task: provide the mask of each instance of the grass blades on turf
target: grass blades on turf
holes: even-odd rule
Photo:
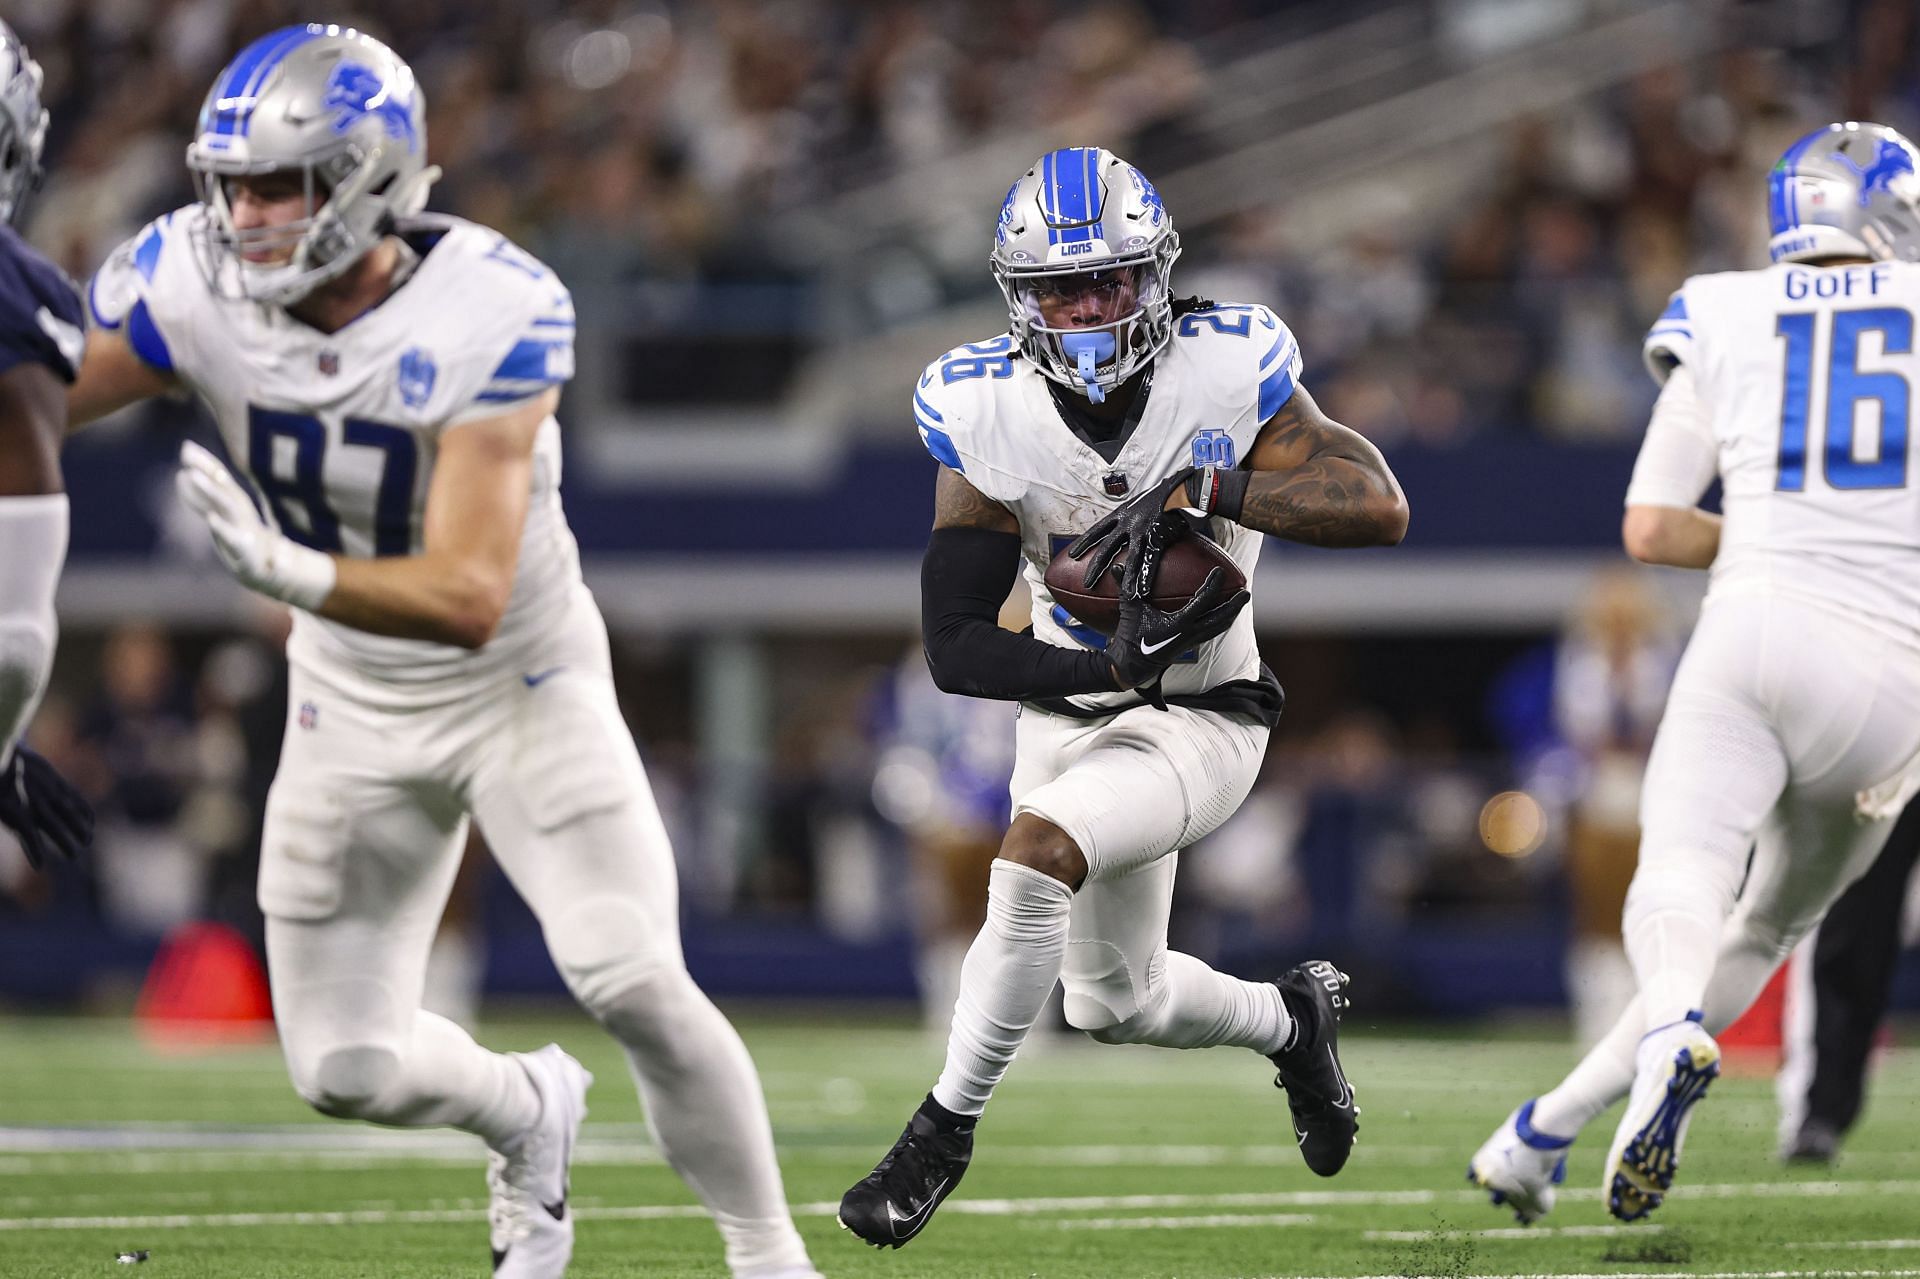
[[[938,1070],[939,1044],[915,1030],[787,1019],[742,1022],[768,1093],[789,1193],[817,1265],[830,1276],[1178,1277],[1732,1274],[1920,1276],[1920,1054],[1896,1052],[1877,1073],[1868,1112],[1834,1170],[1785,1170],[1774,1161],[1774,1112],[1769,1079],[1728,1077],[1699,1111],[1676,1192],[1649,1224],[1610,1227],[1596,1189],[1614,1115],[1602,1117],[1574,1147],[1559,1209],[1538,1227],[1521,1230],[1462,1180],[1468,1155],[1517,1101],[1551,1083],[1572,1059],[1565,1043],[1510,1035],[1426,1034],[1354,1025],[1341,1043],[1365,1116],[1356,1154],[1341,1177],[1322,1182],[1301,1165],[1269,1067],[1249,1052],[1184,1053],[1051,1039],[1020,1058],[984,1120],[968,1182],[920,1238],[902,1252],[874,1253],[837,1229],[831,1213],[840,1193],[884,1152]],[[27,1279],[113,1274],[200,1279],[486,1275],[483,1158],[474,1140],[452,1132],[399,1132],[321,1120],[294,1098],[272,1044],[194,1055],[154,1053],[122,1021],[0,1018],[0,1276]],[[572,1276],[724,1276],[717,1237],[649,1140],[619,1053],[581,1017],[495,1023],[481,1037],[495,1048],[531,1048],[556,1037],[598,1075],[572,1185],[581,1223]],[[137,1269],[115,1259],[135,1249],[151,1254]]]

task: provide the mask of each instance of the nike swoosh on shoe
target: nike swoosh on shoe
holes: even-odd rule
[[[945,1179],[930,1192],[924,1204],[910,1215],[902,1216],[897,1208],[890,1200],[886,1201],[886,1211],[896,1237],[901,1237],[901,1226],[914,1227],[915,1221],[923,1221],[938,1201],[941,1193],[951,1179]]]

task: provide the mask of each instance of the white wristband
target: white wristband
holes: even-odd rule
[[[265,594],[308,612],[317,611],[332,592],[337,579],[337,567],[333,556],[293,542],[282,535],[275,546],[258,589]]]

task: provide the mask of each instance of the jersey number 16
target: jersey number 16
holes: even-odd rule
[[[1906,377],[1893,371],[1863,371],[1857,366],[1862,333],[1879,332],[1885,355],[1913,353],[1914,315],[1904,308],[1878,307],[1832,313],[1826,378],[1823,471],[1828,486],[1840,490],[1900,488],[1905,485],[1909,445],[1910,387]],[[1806,312],[1779,315],[1776,332],[1786,345],[1776,491],[1802,492],[1805,488],[1816,325],[1822,313]],[[1877,401],[1881,443],[1871,460],[1859,460],[1853,443],[1860,402]]]

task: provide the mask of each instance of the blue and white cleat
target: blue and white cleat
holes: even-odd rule
[[[1520,1224],[1531,1224],[1552,1210],[1556,1196],[1555,1187],[1564,1182],[1566,1171],[1566,1150],[1574,1141],[1539,1132],[1531,1123],[1535,1100],[1529,1099],[1507,1119],[1472,1157],[1467,1174],[1468,1180],[1488,1191],[1493,1205],[1510,1207]]]
[[[1641,1219],[1660,1206],[1672,1186],[1693,1108],[1720,1072],[1720,1049],[1694,1015],[1649,1033],[1638,1046],[1636,1078],[1605,1167],[1601,1193],[1612,1216],[1624,1222]]]

